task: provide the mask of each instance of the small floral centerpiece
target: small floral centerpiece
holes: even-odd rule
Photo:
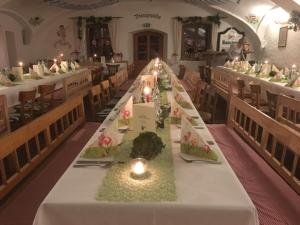
[[[156,133],[152,132],[141,132],[138,137],[136,137],[133,141],[133,145],[132,150],[130,156],[132,158],[143,158],[149,160],[153,159],[160,153],[165,146],[161,139]]]

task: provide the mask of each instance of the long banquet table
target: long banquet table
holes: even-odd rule
[[[8,87],[6,86],[1,86],[0,84],[0,95],[5,95],[7,100],[8,107],[11,107],[18,104],[19,103],[18,96],[19,92],[22,91],[26,91],[31,90],[38,87],[40,85],[55,83],[56,83],[56,87],[54,88],[58,89],[63,88],[65,80],[72,77],[73,78],[79,77],[87,75],[90,75],[90,70],[86,69],[82,69],[74,71],[63,74],[59,74],[51,76],[44,76],[43,79],[36,80],[34,79],[24,79],[24,81],[18,82],[13,82],[16,84],[13,86]]]
[[[241,78],[245,81],[246,87],[248,90],[249,88],[249,83],[252,82],[259,83],[261,86],[262,91],[262,95],[266,100],[266,92],[264,91],[268,90],[276,94],[283,94],[293,96],[297,99],[300,99],[300,88],[294,88],[285,86],[286,83],[276,82],[272,82],[267,79],[269,78],[262,78],[256,77],[254,73],[250,75],[235,71],[231,69],[221,66],[214,68],[213,73],[214,74],[218,74],[218,76],[223,76],[224,81],[229,82],[235,82],[236,78],[240,77]]]
[[[65,172],[41,204],[38,210],[34,221],[34,225],[64,225],[68,224],[77,225],[97,225],[101,224],[106,225],[201,225],[259,225],[256,209],[249,197],[219,148],[215,146],[220,156],[222,164],[212,164],[204,162],[187,163],[181,159],[179,155],[181,145],[176,142],[180,133],[180,129],[176,125],[171,125],[172,153],[174,164],[175,181],[177,197],[176,201],[172,202],[109,202],[96,200],[96,195],[97,191],[101,185],[106,174],[107,170],[99,167],[75,168],[73,166],[81,153],[77,157]],[[114,109],[91,138],[82,151],[95,141],[98,136],[101,129],[108,126],[113,122],[109,119],[116,113]],[[213,141],[217,145],[195,108],[194,106],[188,113],[199,117],[198,122],[202,124],[205,128],[201,132],[204,139]],[[131,97],[131,95],[128,91],[114,108],[118,108]],[[169,67],[165,65],[167,72],[175,76]],[[186,92],[183,94],[191,101]],[[171,98],[171,92],[169,92],[167,97]],[[146,72],[146,69],[140,73]]]

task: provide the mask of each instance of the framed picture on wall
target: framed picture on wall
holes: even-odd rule
[[[229,51],[231,45],[234,44],[238,43],[239,40],[245,36],[245,33],[240,31],[237,29],[233,27],[230,27],[225,30],[221,32],[218,32],[217,45],[217,51]]]
[[[286,47],[287,45],[288,30],[288,26],[284,26],[286,27],[281,27],[279,31],[278,47]]]

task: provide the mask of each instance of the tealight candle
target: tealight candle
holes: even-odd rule
[[[55,57],[53,60],[55,64],[57,63],[57,59]]]
[[[268,64],[269,63],[268,60],[264,60],[266,61],[263,63]]]
[[[296,69],[297,67],[294,63],[292,66],[293,69]]]
[[[23,62],[20,61],[19,64],[20,67],[23,67]]]
[[[97,56],[97,54],[94,54],[95,59]]]
[[[146,179],[150,174],[147,170],[147,161],[145,159],[141,158],[136,158],[131,161],[131,171],[130,176],[135,179]]]
[[[61,59],[64,55],[62,52],[60,55]]]

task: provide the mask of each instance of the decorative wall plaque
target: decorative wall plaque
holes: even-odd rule
[[[218,33],[217,47],[217,51],[228,51],[231,45],[237,43],[238,43],[239,40],[245,36],[244,32],[240,32],[240,31],[233,27],[229,27],[231,28],[227,28],[225,31],[221,32]]]

